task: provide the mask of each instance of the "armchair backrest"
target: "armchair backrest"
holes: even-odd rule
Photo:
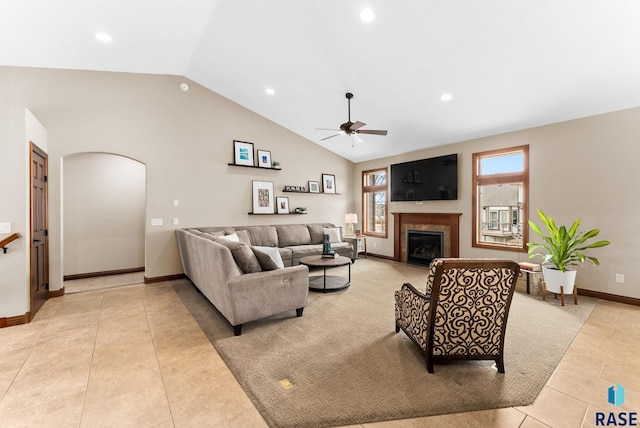
[[[519,271],[518,263],[507,260],[483,259],[437,259],[433,261],[435,269],[430,297],[427,345],[429,355],[442,356],[499,355],[502,351],[508,314]]]

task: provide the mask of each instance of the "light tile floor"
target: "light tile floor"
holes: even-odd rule
[[[48,300],[30,324],[0,329],[0,427],[124,427],[265,427],[265,423],[222,360],[168,283],[141,284],[68,295]],[[595,427],[595,412],[640,412],[640,307],[600,301],[534,404],[530,406],[366,424],[363,427],[583,427]],[[626,402],[618,409],[607,403],[606,389],[616,382],[626,387]]]

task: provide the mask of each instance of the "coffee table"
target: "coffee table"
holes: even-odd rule
[[[316,269],[323,268],[323,275],[310,277],[309,282],[309,287],[310,291],[317,291],[325,293],[342,290],[350,286],[351,276],[351,259],[341,256],[334,258],[323,257],[319,255],[314,256],[307,256],[300,259],[299,263],[307,266],[311,269],[316,268]],[[344,278],[339,276],[327,275],[327,269],[346,265],[348,266],[348,279],[344,283]],[[323,280],[320,282],[320,277]]]

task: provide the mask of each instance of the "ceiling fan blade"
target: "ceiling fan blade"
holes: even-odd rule
[[[357,132],[363,134],[382,135],[387,135],[388,131],[386,130],[359,130],[355,132]]]
[[[335,136],[344,135],[343,133],[340,133],[336,134],[320,139],[320,141],[327,140],[327,139],[335,137]]]
[[[354,122],[349,128],[352,131],[354,131],[366,125],[367,124],[359,121]]]

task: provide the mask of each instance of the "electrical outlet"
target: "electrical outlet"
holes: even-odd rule
[[[617,284],[618,283],[624,283],[624,275],[622,274],[616,274],[615,279]]]
[[[376,242],[373,242],[373,247],[376,248],[377,244]]]
[[[173,221],[172,222],[174,226],[180,225],[179,224],[179,219],[177,218],[173,218]]]
[[[178,207],[179,205],[179,200],[175,199],[177,200],[173,200],[173,205],[174,207]]]
[[[11,233],[11,223],[7,222],[5,223],[0,223],[0,233]]]

